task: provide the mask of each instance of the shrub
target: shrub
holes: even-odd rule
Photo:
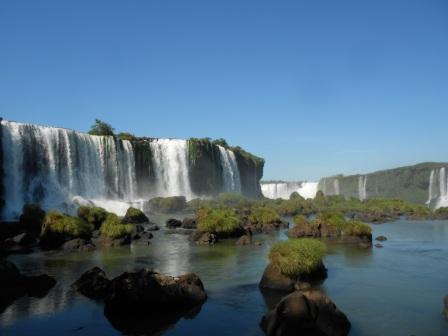
[[[234,232],[240,228],[240,219],[234,210],[229,208],[223,208],[213,209],[204,207],[199,209],[196,213],[197,217],[197,227],[199,231],[212,233],[219,234],[219,233],[230,234]]]
[[[322,259],[326,252],[326,248],[324,244],[317,240],[309,238],[302,238],[298,239],[291,239],[274,244],[271,249],[269,255],[270,263],[279,268],[282,274],[291,278],[296,278],[301,274],[309,274],[318,268],[322,263]]]
[[[90,131],[88,132],[90,135],[109,136],[113,136],[114,134],[114,130],[111,125],[102,121],[98,119],[95,119],[95,123],[91,127]]]
[[[293,219],[295,225],[299,226],[300,225],[308,224],[308,221],[306,217],[302,215],[296,215]]]
[[[100,207],[81,206],[77,209],[77,213],[78,217],[89,223],[93,225],[95,229],[98,229],[106,218],[108,214],[108,212],[104,209]]]
[[[268,224],[274,223],[280,221],[280,217],[276,211],[270,208],[260,207],[251,210],[251,214],[249,216],[249,221],[253,223]]]
[[[63,235],[68,235],[73,237],[90,236],[90,235],[94,228],[92,224],[88,223],[81,219],[76,217],[72,217],[61,213],[57,211],[49,211],[46,215],[43,222],[43,233],[47,233],[51,232]]]
[[[357,236],[370,235],[372,231],[371,227],[368,225],[360,221],[356,220],[345,223],[344,234],[346,235],[353,236]]]
[[[158,212],[163,213],[171,213],[181,211],[185,209],[187,205],[185,196],[174,196],[172,197],[158,197],[154,198],[149,201],[149,205],[150,211]]]
[[[102,235],[112,239],[116,239],[125,237],[125,236],[130,234],[133,230],[133,225],[129,224],[125,224],[121,223],[120,219],[117,215],[110,213],[106,218],[106,219],[101,226],[100,231]]]

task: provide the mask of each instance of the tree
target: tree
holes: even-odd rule
[[[113,136],[114,134],[114,128],[109,124],[102,121],[98,119],[95,119],[95,124],[91,126],[91,128],[89,132],[87,132],[91,135],[109,136]]]

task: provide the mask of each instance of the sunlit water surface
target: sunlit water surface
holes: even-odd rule
[[[90,300],[72,291],[69,285],[85,271],[94,266],[102,267],[110,277],[144,267],[151,267],[163,273],[177,275],[189,272],[198,273],[210,297],[194,319],[182,319],[164,333],[170,335],[264,335],[258,325],[272,298],[263,297],[257,286],[267,262],[266,256],[271,244],[277,240],[286,238],[284,232],[268,235],[261,235],[254,238],[262,242],[262,246],[235,246],[233,241],[223,242],[211,247],[192,245],[186,235],[166,234],[163,230],[156,233],[151,245],[115,248],[87,253],[64,254],[57,252],[27,254],[9,257],[26,274],[49,273],[59,281],[44,299],[24,298],[15,301],[0,317],[0,335],[119,335],[104,317],[102,303]],[[396,222],[373,226],[375,236],[382,234],[388,237],[383,248],[364,250],[351,246],[331,244],[325,261],[329,276],[322,287],[342,311],[346,313],[352,323],[351,335],[448,335],[448,324],[441,315],[443,296],[448,293],[448,221],[411,221],[401,220]]]

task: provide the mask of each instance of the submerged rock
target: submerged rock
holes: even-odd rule
[[[71,240],[64,243],[61,247],[61,249],[65,251],[78,252],[87,252],[92,251],[96,249],[96,247],[92,242],[91,240],[88,240],[80,238],[76,238],[76,239]]]
[[[55,279],[45,274],[36,276],[28,276],[22,275],[14,264],[3,259],[0,263],[0,313],[10,305],[14,300],[26,295],[36,297],[44,297],[48,292],[56,283]]]
[[[379,248],[383,248],[383,245],[379,243],[378,243],[374,245],[376,246],[375,247]]]
[[[378,241],[386,241],[387,239],[388,238],[382,235],[379,236],[374,239]]]
[[[236,245],[251,245],[252,243],[252,239],[250,235],[243,235],[236,241]]]
[[[104,271],[98,267],[95,267],[90,270],[82,274],[80,278],[73,283],[71,287],[85,296],[92,299],[104,299],[106,296],[108,294],[111,282],[106,276]]]
[[[325,294],[317,290],[307,290],[305,291],[296,291],[283,298],[276,307],[262,318],[261,327],[268,336],[310,335],[321,336],[343,336],[348,335],[351,325],[348,319]]]

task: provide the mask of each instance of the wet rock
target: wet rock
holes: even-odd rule
[[[122,223],[127,224],[134,224],[149,223],[149,220],[147,216],[140,210],[136,208],[132,207],[128,208],[126,213],[122,220]]]
[[[13,237],[12,240],[15,244],[26,246],[32,245],[32,244],[36,243],[36,241],[35,237],[31,234],[27,232],[23,232],[25,233],[22,233]]]
[[[73,283],[71,287],[85,296],[92,299],[101,299],[105,298],[108,293],[110,286],[111,282],[106,276],[104,271],[98,267],[95,267],[82,274],[80,278]]]
[[[92,242],[92,241],[80,238],[76,238],[71,240],[64,243],[61,247],[62,250],[72,252],[88,252],[92,251],[96,249],[96,247]]]
[[[210,233],[206,232],[207,233],[202,233],[199,239],[194,242],[198,245],[214,245],[218,240],[215,234]]]
[[[304,223],[295,225],[294,227],[288,230],[287,234],[289,238],[315,237],[316,238],[321,236],[320,227],[319,225],[314,225],[307,222]]]
[[[266,268],[264,272],[261,280],[259,284],[259,288],[290,292],[294,290],[295,286],[309,285],[314,285],[322,283],[327,277],[327,270],[321,262],[312,272],[300,274],[295,278],[289,277],[283,274],[277,266],[270,263]]]
[[[44,297],[52,287],[56,284],[56,280],[48,275],[30,276],[22,275],[14,264],[5,260],[0,260],[0,313],[15,300],[26,295],[36,297]]]
[[[172,228],[177,228],[181,227],[182,223],[180,220],[173,218],[171,218],[166,221],[166,227],[169,228],[174,229]]]
[[[376,243],[374,246],[378,248],[383,248],[383,245],[379,243]]]
[[[160,230],[159,226],[155,224],[149,224],[151,225],[147,225],[146,228],[147,231],[156,231]]]
[[[114,247],[127,245],[131,244],[131,236],[129,235],[119,238],[115,238],[115,239],[101,235],[97,238],[96,239],[92,239],[93,244],[98,247]]]
[[[296,291],[290,294],[281,300],[276,307],[262,318],[261,327],[268,336],[304,335],[327,336],[343,336],[348,335],[351,325],[346,315],[338,309],[334,303],[324,294],[317,290],[308,290],[304,291]]]
[[[359,247],[364,248],[371,248],[372,246],[372,235],[370,234],[362,234],[360,235],[344,235],[342,239],[344,243],[357,244]]]
[[[379,236],[374,239],[378,241],[386,241],[387,239],[388,238],[382,235]]]
[[[244,235],[242,236],[237,240],[236,245],[251,245],[252,241],[251,237],[248,235]]]
[[[185,229],[196,229],[197,227],[197,223],[195,218],[184,218],[182,222],[182,223],[181,227]]]
[[[105,299],[105,315],[114,327],[123,332],[133,334],[155,334],[175,323],[183,316],[190,316],[196,314],[207,298],[202,282],[195,274],[190,273],[177,278],[163,275],[148,269],[144,269],[133,273],[125,273],[112,280],[108,295]]]

